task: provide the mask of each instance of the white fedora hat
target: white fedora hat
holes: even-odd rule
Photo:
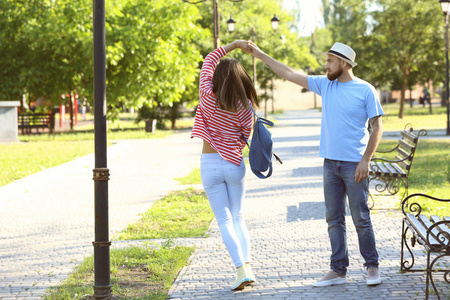
[[[348,63],[353,67],[354,67],[358,64],[355,62],[356,55],[355,51],[350,47],[344,44],[337,42],[331,47],[331,49],[327,52],[323,54],[325,55],[329,54],[335,56],[347,62]]]

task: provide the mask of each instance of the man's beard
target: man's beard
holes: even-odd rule
[[[340,69],[333,73],[327,73],[327,76],[330,81],[332,81],[338,78],[342,75],[343,71],[343,70],[342,66]]]

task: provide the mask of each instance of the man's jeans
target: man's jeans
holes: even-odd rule
[[[345,274],[349,265],[347,242],[345,216],[345,199],[347,195],[351,214],[358,236],[360,252],[365,260],[364,267],[378,267],[378,254],[376,250],[374,233],[370,217],[370,211],[367,204],[368,196],[368,179],[364,180],[359,183],[355,182],[355,173],[358,162],[350,162],[325,159],[324,164],[324,191],[326,210],[326,220],[328,224],[328,231],[332,249],[331,260],[331,269],[340,274]]]

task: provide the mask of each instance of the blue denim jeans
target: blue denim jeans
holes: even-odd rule
[[[243,159],[239,166],[225,160],[217,153],[204,153],[201,157],[201,177],[203,186],[216,219],[218,223],[223,241],[229,253],[236,268],[242,266],[246,262],[250,262],[250,243],[248,230],[243,217],[242,207],[245,196],[245,183],[246,167]]]
[[[355,182],[355,173],[358,162],[350,162],[325,159],[323,175],[324,179],[324,191],[326,210],[326,220],[328,224],[328,231],[332,250],[330,266],[332,270],[340,274],[346,274],[349,263],[346,231],[345,212],[345,200],[347,195],[352,219],[356,229],[358,236],[360,252],[365,260],[364,267],[378,267],[378,254],[376,250],[375,238],[370,216],[370,211],[367,204],[368,196],[368,179],[364,180],[359,183]]]

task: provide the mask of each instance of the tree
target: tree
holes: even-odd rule
[[[421,76],[421,81],[426,82],[426,77],[433,78],[437,77],[431,73],[436,71],[436,66],[440,65],[439,61],[441,56],[437,50],[435,36],[443,26],[439,26],[438,22],[443,22],[435,17],[440,14],[440,8],[434,1],[424,0],[420,0],[412,2],[405,0],[378,0],[379,9],[373,13],[374,25],[372,39],[378,50],[373,52],[373,62],[383,56],[382,66],[384,74],[380,74],[380,80],[385,81],[392,79],[393,75],[401,79],[401,94],[399,114],[399,118],[403,118],[405,98],[405,92],[408,88],[409,79],[413,72],[420,72]]]
[[[145,104],[151,108],[172,106],[181,99],[183,94],[194,81],[198,72],[198,62],[202,59],[195,41],[203,39],[203,31],[195,23],[200,16],[196,7],[187,5],[179,0],[154,0],[150,2],[143,0],[128,0],[121,2],[123,6],[120,13],[113,17],[109,23],[110,29],[107,33],[107,48],[109,55],[107,71],[108,85],[108,95],[114,105],[132,107],[140,107]]]
[[[252,28],[254,28],[255,36],[255,43],[268,54],[294,68],[299,69],[316,68],[318,64],[316,59],[311,54],[306,40],[298,36],[297,32],[292,31],[297,23],[298,11],[289,11],[283,10],[280,1],[272,0],[262,0],[258,1],[245,1],[241,2],[221,1],[220,13],[221,37],[221,46],[238,39],[252,40]],[[264,98],[267,90],[271,87],[272,80],[279,77],[262,63],[256,61],[257,73],[257,81],[259,88],[264,92],[259,96]],[[200,21],[200,24],[211,32],[212,30],[212,1],[207,1],[198,6],[201,11],[203,17]],[[241,51],[233,51],[230,56],[240,61],[251,77],[253,72],[253,60],[252,56]],[[203,41],[203,48],[202,52],[203,56],[212,51],[213,45],[212,38],[208,38],[207,42]],[[236,23],[236,29],[233,33],[229,33],[227,29],[226,22],[232,16]],[[275,32],[272,27],[270,20],[273,18],[274,14],[281,20],[279,28]]]
[[[106,13],[106,40],[107,98],[109,118],[114,118],[124,105],[131,107],[139,107],[145,104],[151,107],[162,106],[171,106],[182,98],[183,93],[195,82],[201,56],[196,41],[203,39],[204,31],[195,22],[201,17],[196,6],[189,6],[177,0],[116,0],[107,2]],[[1,0],[0,5],[2,11],[0,39],[0,53],[3,58],[0,64],[2,85],[0,89],[0,97],[7,99],[21,99],[24,93],[30,98],[44,96],[51,102],[55,104],[60,102],[59,94],[74,91],[93,103],[93,83],[92,2],[77,0],[39,0],[21,1]]]
[[[357,54],[356,62],[360,62],[355,70],[356,74],[364,74],[364,79],[379,87],[392,87],[399,86],[401,90],[399,117],[403,117],[405,97],[405,92],[412,84],[411,80],[415,79],[420,83],[439,82],[444,70],[442,45],[443,29],[442,20],[435,17],[441,14],[439,7],[435,1],[429,0],[408,1],[401,0],[323,0],[323,3],[329,2],[324,10],[327,27],[331,30],[334,41],[341,41],[348,44],[354,48]]]

